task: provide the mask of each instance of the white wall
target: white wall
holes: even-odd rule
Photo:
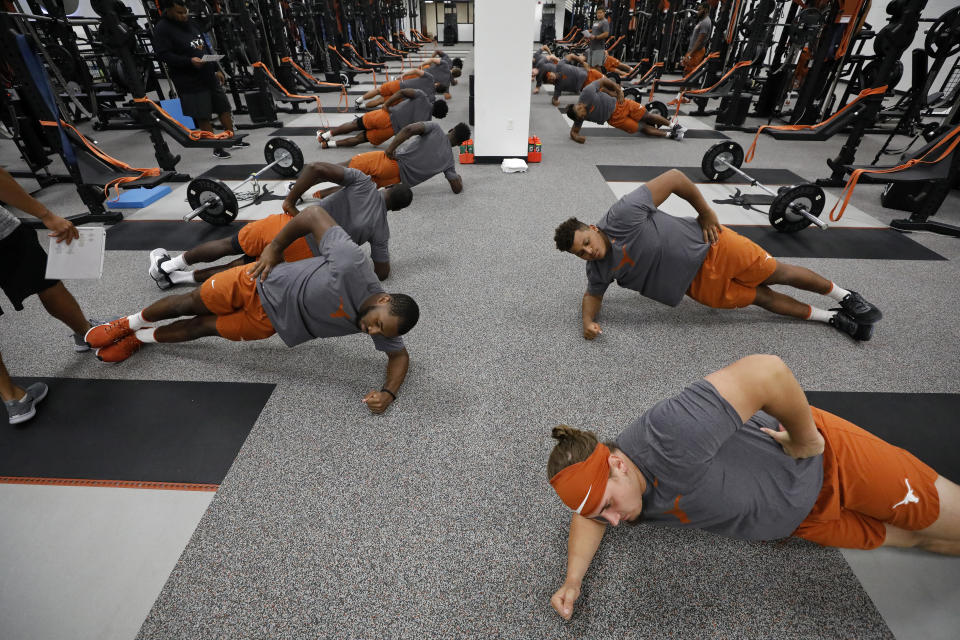
[[[484,0],[475,4],[475,39],[474,62],[475,86],[475,156],[509,156],[526,157],[530,110],[530,66],[517,63],[522,60],[529,60],[531,53],[530,25],[534,15],[535,0]],[[515,20],[503,20],[508,15],[521,17]]]

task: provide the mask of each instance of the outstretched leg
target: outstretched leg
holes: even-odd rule
[[[907,547],[914,547],[945,555],[960,556],[960,486],[939,475],[934,483],[939,497],[940,511],[936,521],[927,528],[917,531],[909,531],[885,523],[886,537],[882,546]]]
[[[203,315],[184,319],[156,328],[153,332],[153,339],[159,343],[171,343],[184,342],[204,337],[219,336],[216,328],[217,316],[211,315]]]
[[[775,271],[761,284],[768,285],[781,284],[827,296],[835,286],[831,281],[806,268],[784,263],[778,261]]]
[[[83,334],[90,329],[90,325],[76,300],[62,282],[58,283],[38,293],[38,297],[44,307],[49,314],[66,325],[75,333]]]

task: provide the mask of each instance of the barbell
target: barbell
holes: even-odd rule
[[[733,140],[725,140],[710,147],[703,156],[701,168],[705,176],[712,181],[723,181],[737,173],[748,180],[750,185],[758,187],[774,198],[770,205],[769,220],[772,226],[779,231],[787,233],[794,233],[814,224],[825,231],[829,225],[819,217],[823,210],[825,202],[825,195],[822,188],[810,183],[781,187],[778,192],[774,192],[740,169],[744,158],[744,149]]]
[[[271,169],[282,177],[296,177],[304,167],[304,159],[302,152],[296,143],[286,138],[279,137],[268,140],[264,148],[264,157],[268,164],[248,177],[233,189],[218,180],[202,177],[193,179],[187,186],[187,200],[192,210],[182,218],[186,222],[198,216],[206,222],[215,226],[229,225],[237,216],[239,208],[236,192],[239,188]]]

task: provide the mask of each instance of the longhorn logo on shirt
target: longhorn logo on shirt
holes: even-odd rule
[[[190,43],[190,47],[197,50],[203,51],[205,46],[205,42],[202,36],[198,36],[193,39]]]
[[[632,267],[635,266],[635,262],[629,257],[625,247],[622,247],[623,257],[620,262],[613,270],[614,271],[618,270],[625,265],[628,265]]]
[[[665,512],[665,513],[676,516],[680,522],[686,524],[691,523],[689,518],[684,510],[680,509],[679,505],[679,501],[682,496],[678,494],[675,500],[674,504],[674,508],[670,510]]]
[[[350,319],[350,316],[344,311],[343,300],[341,295],[338,309],[334,312],[330,314],[330,318],[345,318]]]

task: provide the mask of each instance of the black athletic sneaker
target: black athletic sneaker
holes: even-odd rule
[[[251,147],[250,143],[245,141],[246,140],[238,140],[230,147],[232,148],[236,148]]]
[[[233,156],[225,149],[219,148],[213,149],[212,157],[216,159],[228,159]]]
[[[882,319],[882,312],[876,307],[867,301],[858,293],[852,290],[843,299],[840,303],[843,310],[855,319],[859,324],[872,324],[877,322]]]
[[[829,324],[838,330],[848,335],[855,340],[860,341],[867,341],[872,337],[873,329],[873,324],[860,324],[844,310],[840,309],[831,309],[831,311],[836,311],[835,315],[830,319]]]

